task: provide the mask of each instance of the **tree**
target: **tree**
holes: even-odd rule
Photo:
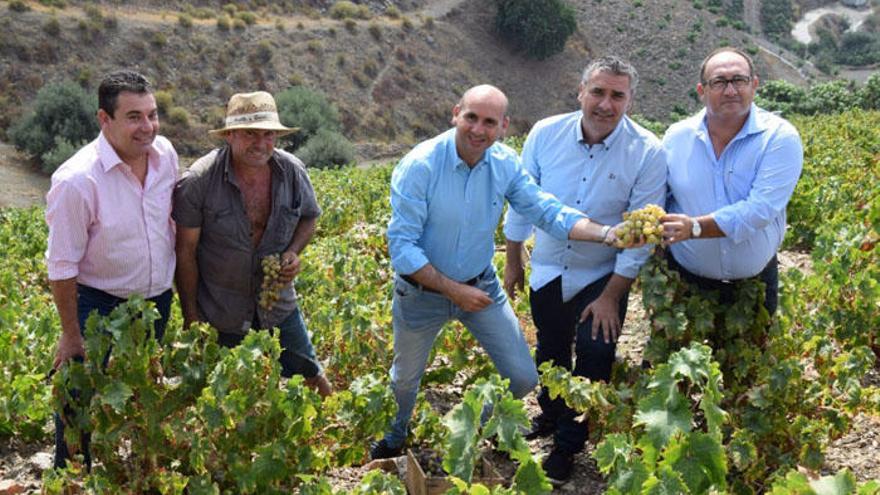
[[[45,171],[50,172],[73,154],[83,143],[93,139],[99,131],[95,116],[97,105],[97,98],[72,81],[64,81],[60,83],[46,85],[37,93],[31,113],[8,130],[8,135],[16,147],[23,150],[42,163]]]
[[[880,73],[874,72],[867,80],[864,85],[858,92],[863,108],[870,110],[880,110]]]
[[[321,129],[327,129],[338,133],[341,129],[338,111],[335,105],[329,102],[322,93],[300,86],[295,86],[280,93],[275,97],[280,119],[285,125],[299,127],[299,131],[286,139],[290,144],[284,148],[293,152],[302,146]]]
[[[577,27],[574,10],[561,0],[496,0],[498,8],[495,21],[496,28],[502,36],[509,39],[519,51],[525,52],[527,56],[542,60],[563,50],[566,41],[570,35],[574,33]]]
[[[759,86],[757,102],[758,106],[771,111],[778,111],[785,115],[802,112],[804,106],[807,98],[807,90],[784,80],[772,80]]]

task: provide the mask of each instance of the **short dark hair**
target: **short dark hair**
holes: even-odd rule
[[[639,81],[638,74],[634,66],[616,56],[609,55],[597,58],[587,65],[582,74],[581,83],[585,85],[589,83],[590,78],[594,72],[605,72],[615,76],[627,76],[629,80],[629,84],[630,92],[634,94]]]
[[[738,48],[730,46],[725,46],[713,50],[703,61],[700,67],[699,79],[702,84],[707,84],[705,73],[706,66],[709,60],[718,54],[728,52],[736,54],[746,60],[749,68],[749,77],[753,78],[756,73],[754,64],[750,56],[742,50]]]
[[[98,90],[98,102],[99,108],[105,111],[112,119],[117,105],[118,95],[124,91],[140,94],[150,93],[152,89],[150,82],[146,77],[136,71],[128,70],[118,70],[105,75],[100,84]]]

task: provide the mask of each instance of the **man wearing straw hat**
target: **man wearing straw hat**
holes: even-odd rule
[[[325,396],[331,394],[331,386],[323,374],[300,311],[292,281],[301,269],[300,254],[314,234],[320,209],[304,165],[297,157],[275,147],[275,138],[297,131],[281,124],[273,97],[267,92],[233,94],[229,101],[224,127],[209,132],[225,141],[225,145],[198,159],[185,173],[175,188],[172,215],[177,224],[177,265],[176,279],[185,325],[205,320],[218,330],[218,343],[228,347],[237,346],[251,329],[278,328],[281,351],[282,376],[304,375],[307,384]],[[263,286],[262,259],[279,254],[281,264],[278,279],[283,285],[274,304],[257,304],[261,292],[273,290]]]

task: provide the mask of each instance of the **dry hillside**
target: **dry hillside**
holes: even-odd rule
[[[642,73],[634,111],[655,119],[666,120],[672,110],[691,111],[698,107],[692,87],[700,60],[711,48],[725,42],[757,49],[748,34],[728,27],[716,27],[718,16],[682,0],[569,0],[577,12],[578,30],[562,53],[543,61],[528,60],[513,52],[493,31],[495,4],[490,0],[393,0],[363,2],[371,8],[371,18],[345,21],[331,18],[327,11],[333,2],[325,0],[239,3],[239,9],[253,13],[256,23],[219,30],[216,16],[224,11],[221,2],[204,1],[70,2],[59,8],[47,7],[44,2],[17,0],[31,8],[23,13],[12,9],[12,1],[0,2],[0,129],[18,117],[42,85],[69,77],[92,89],[101,72],[124,66],[144,71],[190,115],[189,122],[165,120],[163,132],[174,139],[183,155],[197,155],[210,145],[204,131],[218,124],[224,103],[233,92],[262,88],[275,93],[297,83],[321,90],[340,108],[347,136],[362,144],[362,154],[380,154],[388,143],[408,144],[448,126],[449,109],[462,90],[481,81],[495,83],[510,95],[515,132],[523,132],[540,117],[573,109],[579,72],[591,56],[613,53],[630,59]],[[759,70],[771,77],[797,78],[797,72],[767,64],[759,55]],[[183,8],[207,18],[188,15],[189,23],[178,20]]]

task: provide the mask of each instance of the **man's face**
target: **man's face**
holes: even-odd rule
[[[159,130],[158,110],[154,97],[151,93],[136,93],[124,91],[118,94],[114,115],[110,115],[99,108],[98,117],[102,132],[124,162],[138,160],[147,154]]]
[[[462,102],[454,107],[452,123],[456,126],[456,146],[459,156],[469,165],[474,166],[482,157],[484,153],[498,138],[503,137],[509,125],[509,118],[505,115],[506,109],[506,102],[503,97],[492,93],[487,94],[477,94],[465,97]]]
[[[225,139],[231,148],[233,162],[242,165],[250,167],[258,167],[268,164],[273,152],[276,138],[276,131],[269,130],[249,129],[238,129],[226,132]]]
[[[583,114],[582,125],[586,139],[589,143],[594,144],[601,141],[611,133],[629,109],[632,102],[632,92],[630,86],[630,78],[625,75],[617,75],[602,71],[594,71],[586,84],[582,83],[579,87],[578,101],[580,102]]]
[[[706,107],[709,117],[715,119],[740,119],[748,115],[753,100],[758,86],[758,79],[750,73],[748,62],[741,56],[733,52],[723,52],[714,56],[707,62],[703,79],[697,86],[697,93]]]

